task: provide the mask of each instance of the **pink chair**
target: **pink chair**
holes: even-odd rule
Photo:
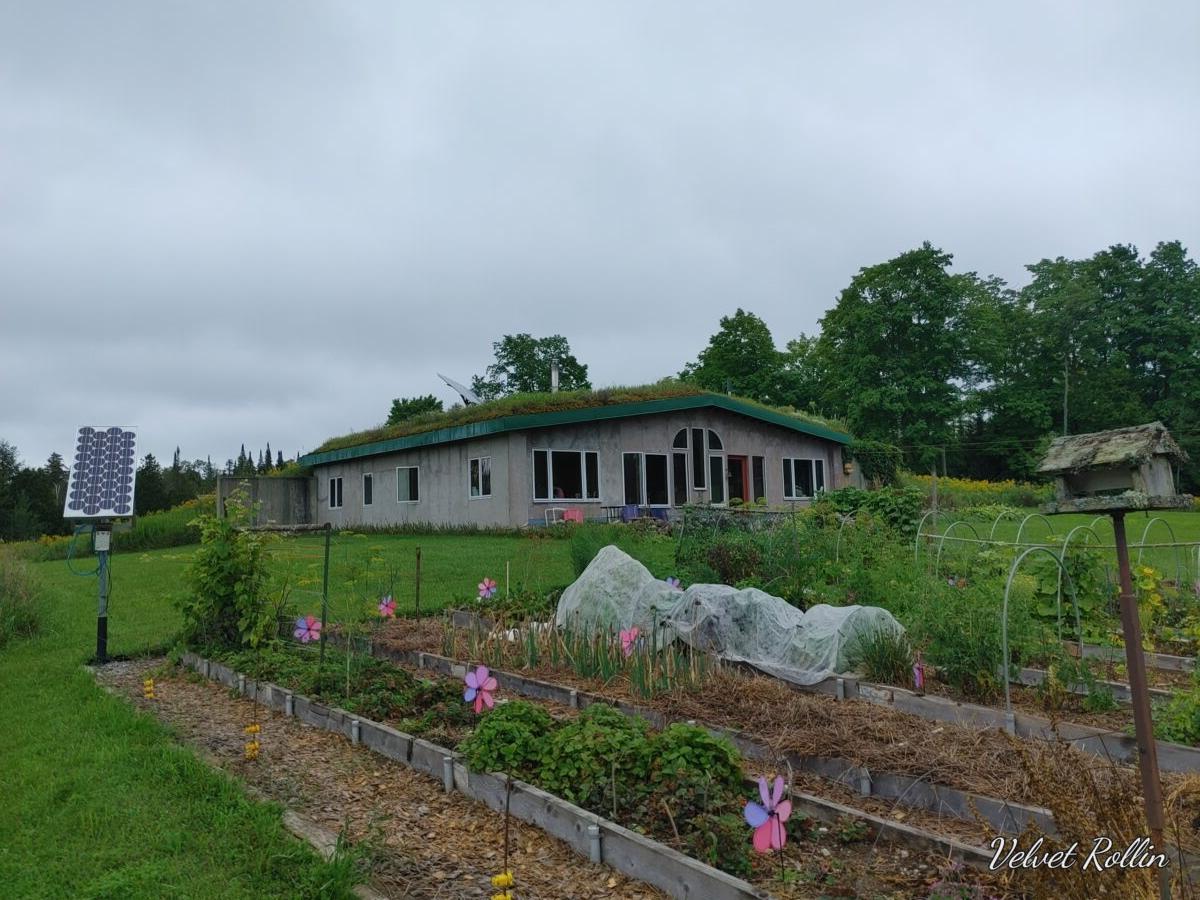
[[[571,522],[581,524],[584,522],[584,517],[583,510],[578,508],[568,508],[563,511],[562,522]]]

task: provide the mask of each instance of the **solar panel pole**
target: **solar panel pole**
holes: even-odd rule
[[[107,661],[107,628],[109,589],[108,572],[112,527],[107,521],[95,524],[93,535],[94,547],[98,560],[98,607],[96,660],[98,665],[104,665]]]

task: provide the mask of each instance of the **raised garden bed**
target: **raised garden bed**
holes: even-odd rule
[[[872,856],[872,861],[855,875],[855,889],[888,894],[881,884],[872,888],[864,870],[880,866],[879,854],[886,858],[886,849],[849,846],[843,842],[866,839],[885,825],[892,836],[910,831],[906,844],[914,849],[894,851],[900,865],[882,865],[892,883],[898,878],[906,879],[920,893],[938,879],[932,862],[921,860],[923,847],[936,848],[939,855],[945,854],[946,842],[930,836],[915,828],[877,817],[863,815],[856,809],[820,800],[811,809],[806,796],[793,795],[798,806],[796,835],[802,842],[790,843],[785,855],[786,871],[798,889],[815,878],[825,879],[831,889],[855,872],[843,857]],[[406,754],[410,763],[436,775],[448,756],[457,759],[447,748],[436,748],[415,735],[406,735],[381,723],[368,723],[358,716],[358,739],[371,748],[402,757]],[[319,726],[353,736],[355,718],[351,713],[292,695],[292,710],[297,716]],[[802,891],[794,893],[787,883],[779,884],[774,859],[755,860],[753,882],[782,897],[810,895]],[[243,679],[244,690],[275,706],[286,705],[286,693],[283,689]],[[498,780],[468,772],[456,761],[453,780],[475,785],[485,803],[487,790],[495,790]],[[235,687],[240,683],[233,669],[216,663],[208,663],[210,674]],[[572,806],[571,821],[595,824],[596,815]],[[623,846],[623,826],[607,822],[604,833],[619,835],[614,845]],[[648,862],[643,855],[635,872],[645,873]],[[687,896],[726,896],[704,891]],[[679,890],[668,883],[658,885],[671,892]],[[189,657],[188,661],[202,667],[204,663]],[[738,836],[748,841],[748,830]],[[914,862],[903,862],[910,854]]]

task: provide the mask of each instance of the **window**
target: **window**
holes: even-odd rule
[[[708,440],[708,447],[709,451],[719,450],[724,449],[721,440],[715,431],[711,430],[707,430]]]
[[[490,497],[492,492],[491,483],[491,457],[482,457],[469,459],[470,498]]]
[[[533,450],[534,501],[575,500],[599,500],[598,452],[592,451]]]
[[[752,459],[752,475],[753,495],[751,499],[756,502],[760,499],[765,499],[766,495],[764,457],[755,455]]]
[[[415,503],[419,501],[419,480],[417,467],[398,467],[396,471],[397,475],[397,502],[406,502]]]
[[[628,452],[623,454],[624,503],[628,505],[670,506],[670,490],[668,454]]]
[[[704,490],[706,486],[706,473],[704,443],[704,429],[694,428],[691,431],[691,438],[693,481],[693,487],[698,490]]]
[[[364,506],[371,506],[373,502],[373,473],[364,473],[362,477],[362,497]]]
[[[341,476],[329,478],[329,509],[340,509],[343,505],[343,480]]]
[[[673,457],[673,475],[674,503],[678,506],[685,505],[689,498],[689,490],[687,474],[687,452],[674,452]]]
[[[710,502],[714,504],[721,504],[725,502],[725,481],[724,456],[717,454],[709,456],[710,482]]]
[[[642,455],[638,453],[623,453],[623,462],[624,503],[628,505],[642,505],[643,501],[642,484]]]
[[[686,450],[688,447],[688,429],[685,428],[678,431],[673,441],[672,445],[673,449]]]
[[[824,490],[824,460],[784,458],[783,463],[784,485],[784,498],[789,499],[807,499]]]

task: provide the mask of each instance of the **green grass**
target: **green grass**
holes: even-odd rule
[[[0,652],[0,680],[9,703],[0,736],[3,801],[0,805],[0,883],[5,897],[133,898],[348,897],[348,864],[327,864],[283,830],[277,807],[249,800],[235,782],[174,742],[167,728],[99,688],[81,665],[94,651],[96,580],[71,576],[62,561],[32,565],[44,589],[43,629],[35,639],[14,642]],[[130,653],[167,641],[178,626],[177,614],[164,597],[177,581],[187,554],[159,553],[114,559],[111,653]]]
[[[541,594],[565,587],[576,579],[570,541],[529,536],[459,535],[397,535],[334,533],[331,538],[330,565],[330,606],[335,617],[345,606],[378,597],[390,590],[397,601],[398,614],[414,610],[416,549],[421,548],[421,613],[476,603],[477,586],[485,576],[497,580],[500,598],[506,593],[506,564],[510,594]],[[292,600],[302,612],[319,609],[325,537],[318,535],[283,539],[273,542],[270,551],[272,572],[288,576]],[[637,541],[637,555],[656,577],[662,578],[674,572],[674,541],[666,537]]]
[[[1002,519],[995,529],[995,540],[1015,541],[1019,530],[1022,544],[1043,542],[1052,534],[1062,536],[1077,526],[1093,524],[1101,546],[1109,549],[1114,544],[1111,517],[1073,514],[1029,518],[1022,531],[1021,522],[1036,511],[1021,509],[1015,517]],[[1184,511],[1127,513],[1125,520],[1127,540],[1131,545],[1142,544],[1144,534],[1146,544],[1200,541],[1200,512]],[[1151,548],[1142,551],[1141,561],[1157,568],[1170,578],[1174,578],[1178,566],[1185,581],[1199,579],[1196,548]],[[967,511],[952,511],[938,517],[936,529],[931,518],[926,520],[922,533],[942,534],[951,521],[964,519],[974,526],[981,538],[988,539],[995,515],[985,519],[968,516]],[[956,537],[974,538],[972,531],[965,526],[958,526],[951,533],[951,538],[945,542],[944,557],[956,551],[966,552],[970,545],[952,539]],[[1072,539],[1072,546],[1094,543],[1086,532],[1079,532]],[[1137,563],[1140,554],[1136,545],[1130,547],[1130,562]],[[1103,553],[1115,563],[1115,550],[1105,549]],[[935,536],[930,542],[931,552],[936,553],[938,540]],[[1155,517],[1164,520],[1153,524],[1147,533],[1147,526]]]

